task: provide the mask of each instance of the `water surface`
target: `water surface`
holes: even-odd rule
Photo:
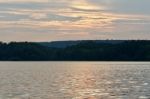
[[[133,62],[0,62],[0,99],[150,99],[150,63],[142,62],[137,63]]]

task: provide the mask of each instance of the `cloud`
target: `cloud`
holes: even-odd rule
[[[39,0],[0,0],[0,3],[12,3],[25,2],[40,2],[38,3],[48,2],[50,0],[41,0],[43,1]]]
[[[83,39],[96,39],[101,38],[99,39],[110,38],[130,38],[130,34],[134,38],[138,38],[141,37],[136,35],[142,33],[147,36],[140,36],[143,38],[147,38],[148,34],[146,33],[150,32],[149,28],[150,24],[149,25],[150,20],[149,15],[150,15],[149,8],[150,1],[146,0],[119,0],[62,0],[0,0],[0,26],[1,24],[0,31],[1,31],[0,35],[0,39],[6,41],[17,40],[17,41],[21,40],[40,41],[48,40]],[[25,39],[19,39],[23,37]],[[137,34],[133,36],[136,32]]]
[[[150,1],[148,0],[87,0],[90,2],[95,3],[95,4],[100,6],[101,5],[105,6],[107,9],[107,11],[115,13],[130,14],[145,14],[150,15],[150,10],[149,12],[150,6]]]
[[[47,14],[43,13],[33,13],[30,17],[34,19],[43,19],[47,18]]]

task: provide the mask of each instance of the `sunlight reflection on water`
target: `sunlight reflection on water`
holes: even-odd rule
[[[0,62],[0,80],[1,78],[0,85],[0,99],[150,99],[150,63],[136,63],[132,62],[120,63],[111,62],[107,63],[103,62],[19,62],[21,63],[13,62],[14,63],[8,62]]]

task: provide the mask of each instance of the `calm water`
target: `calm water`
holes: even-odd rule
[[[150,99],[150,63],[140,63],[128,62],[124,63],[108,62],[109,63],[101,62],[0,62],[0,99]]]

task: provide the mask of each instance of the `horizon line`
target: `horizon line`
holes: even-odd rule
[[[7,41],[9,42],[5,41],[0,41],[2,43],[11,43],[16,42],[14,43],[21,42],[30,42],[33,43],[31,42],[35,43],[46,42],[61,42],[74,41],[150,41],[150,39],[87,39],[83,40],[85,39],[81,40],[80,39],[78,40],[59,40],[45,41]]]

